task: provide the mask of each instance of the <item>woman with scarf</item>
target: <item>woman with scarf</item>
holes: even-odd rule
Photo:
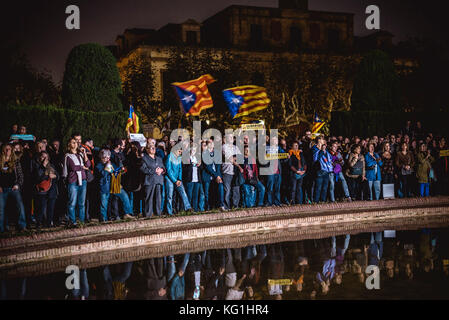
[[[63,176],[66,180],[68,192],[68,205],[69,225],[77,225],[75,211],[76,206],[78,205],[79,217],[79,222],[84,223],[85,215],[85,206],[87,182],[86,170],[88,170],[91,164],[89,160],[85,149],[83,148],[78,149],[78,145],[75,139],[71,138],[69,141],[67,147],[67,152],[64,159]]]
[[[11,145],[9,143],[2,146],[0,158],[0,233],[5,232],[5,207],[9,196],[12,196],[15,200],[19,214],[19,219],[18,223],[19,227],[19,231],[24,231],[26,228],[26,222],[24,206],[22,201],[21,190],[24,180],[21,165],[15,154]]]
[[[37,217],[36,221],[38,229],[43,223],[46,216],[46,224],[49,228],[54,226],[54,220],[53,222],[55,204],[58,194],[58,190],[57,183],[59,176],[54,166],[50,163],[49,154],[45,151],[41,151],[37,159],[38,165],[33,172],[33,184],[35,193]]]
[[[295,141],[292,145],[292,149],[288,151],[290,156],[288,165],[290,169],[290,204],[303,204],[302,187],[303,179],[306,173],[307,169],[305,158],[301,156],[302,150],[299,150],[299,144]]]

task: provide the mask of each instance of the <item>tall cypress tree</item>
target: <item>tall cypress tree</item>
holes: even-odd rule
[[[352,95],[352,111],[397,111],[400,107],[400,80],[395,70],[393,62],[385,52],[378,50],[374,50],[366,54],[360,63],[358,71],[354,83]]]
[[[73,48],[68,57],[66,64],[62,88],[63,107],[67,108],[88,111],[118,111],[123,109],[121,99],[122,91],[121,82],[115,58],[108,49],[98,44],[92,43],[77,46]]]

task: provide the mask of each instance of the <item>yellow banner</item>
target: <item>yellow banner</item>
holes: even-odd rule
[[[243,131],[256,130],[265,130],[265,128],[264,124],[243,124],[242,123],[241,128]]]
[[[445,266],[449,265],[449,259],[443,259],[443,265]]]
[[[449,150],[440,150],[440,157],[444,157],[449,156]]]
[[[287,153],[267,153],[265,157],[266,160],[276,160],[287,159],[289,154]]]
[[[268,285],[292,285],[292,279],[268,279]]]

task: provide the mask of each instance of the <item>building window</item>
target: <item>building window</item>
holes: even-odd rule
[[[290,49],[298,49],[302,47],[302,33],[300,28],[296,27],[291,27],[290,30],[290,34],[289,45]]]
[[[198,43],[197,40],[197,32],[195,31],[187,31],[186,34],[186,43],[190,45],[194,45]]]
[[[328,43],[329,49],[333,50],[337,50],[340,49],[340,33],[338,30],[334,29],[329,29],[328,32]]]
[[[262,43],[262,27],[259,25],[252,24],[250,30],[250,46],[254,48],[256,48],[261,47]]]
[[[280,41],[282,38],[282,32],[281,23],[278,21],[272,21],[271,26],[271,35],[272,39],[276,41]]]
[[[318,42],[320,39],[320,25],[315,23],[311,24],[310,25],[310,40],[313,42]]]

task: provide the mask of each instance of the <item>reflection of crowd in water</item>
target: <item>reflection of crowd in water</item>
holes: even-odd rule
[[[335,289],[352,290],[365,288],[366,277],[370,275],[365,272],[368,265],[379,266],[380,273],[381,289],[399,280],[408,284],[418,281],[426,283],[447,286],[449,282],[449,236],[446,229],[422,229],[418,231],[398,231],[393,239],[382,232],[365,233],[353,236],[345,235],[335,237],[262,245],[255,245],[242,248],[217,249],[104,266],[80,271],[80,288],[72,290],[65,289],[67,274],[59,273],[36,278],[1,280],[1,299],[96,299],[199,300],[315,299],[337,297],[328,295]]]

